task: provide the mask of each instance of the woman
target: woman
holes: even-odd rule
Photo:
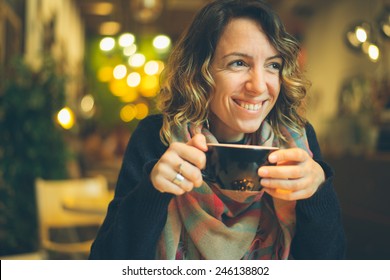
[[[133,134],[127,148],[117,184],[115,198],[110,204],[106,218],[91,249],[90,259],[340,259],[344,258],[345,244],[338,201],[332,185],[333,170],[322,160],[314,129],[299,112],[306,93],[306,83],[299,71],[297,61],[299,50],[297,42],[285,30],[278,17],[260,0],[218,0],[210,3],[200,11],[171,54],[166,73],[166,81],[160,95],[161,115],[150,116],[141,122]],[[218,186],[208,184],[203,181],[201,172],[206,163],[207,142],[240,143],[282,147],[270,155],[268,160],[276,166],[263,166],[258,171],[263,189],[257,192],[221,193]]]

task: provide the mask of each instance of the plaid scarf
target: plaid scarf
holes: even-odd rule
[[[156,255],[156,259],[288,259],[290,255],[290,245],[295,232],[295,201],[286,201],[270,197],[264,190],[249,192],[241,192],[229,190],[222,190],[216,183],[209,185],[204,182],[202,186],[180,196],[173,198],[168,207],[168,215],[166,223],[158,243]],[[288,142],[283,144],[276,138],[269,123],[264,121],[257,133],[246,136],[245,143],[254,145],[275,146],[284,148],[293,147],[299,147],[305,150],[311,155],[304,130],[302,136],[284,127],[282,131]],[[204,134],[208,143],[218,143],[216,139],[206,127],[195,127],[190,125],[173,129],[174,141],[186,142],[197,133]]]

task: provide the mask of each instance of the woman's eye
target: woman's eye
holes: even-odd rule
[[[280,71],[281,69],[281,64],[276,62],[272,62],[270,65],[270,66],[272,69]]]
[[[235,67],[239,67],[246,66],[246,63],[244,61],[240,60],[236,61],[234,61],[229,64],[231,66]]]

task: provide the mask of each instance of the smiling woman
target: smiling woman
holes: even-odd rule
[[[306,81],[300,72],[297,61],[299,46],[296,40],[287,33],[278,16],[261,0],[214,0],[200,10],[189,27],[174,47],[167,65],[164,84],[159,96],[162,114],[150,116],[141,121],[130,139],[119,176],[114,199],[111,203],[104,223],[91,249],[90,259],[340,259],[344,257],[345,243],[338,201],[332,185],[333,171],[322,159],[314,129],[299,112],[306,90]],[[256,169],[261,188],[251,189],[226,190],[218,179],[208,180],[202,176],[210,152],[207,144],[223,142],[279,148],[272,151],[267,158],[269,164]]]

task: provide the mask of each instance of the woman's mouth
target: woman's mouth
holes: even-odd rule
[[[239,100],[234,100],[236,104],[237,104],[241,107],[247,110],[252,111],[259,111],[261,108],[263,104],[263,102],[257,103],[250,103]]]

